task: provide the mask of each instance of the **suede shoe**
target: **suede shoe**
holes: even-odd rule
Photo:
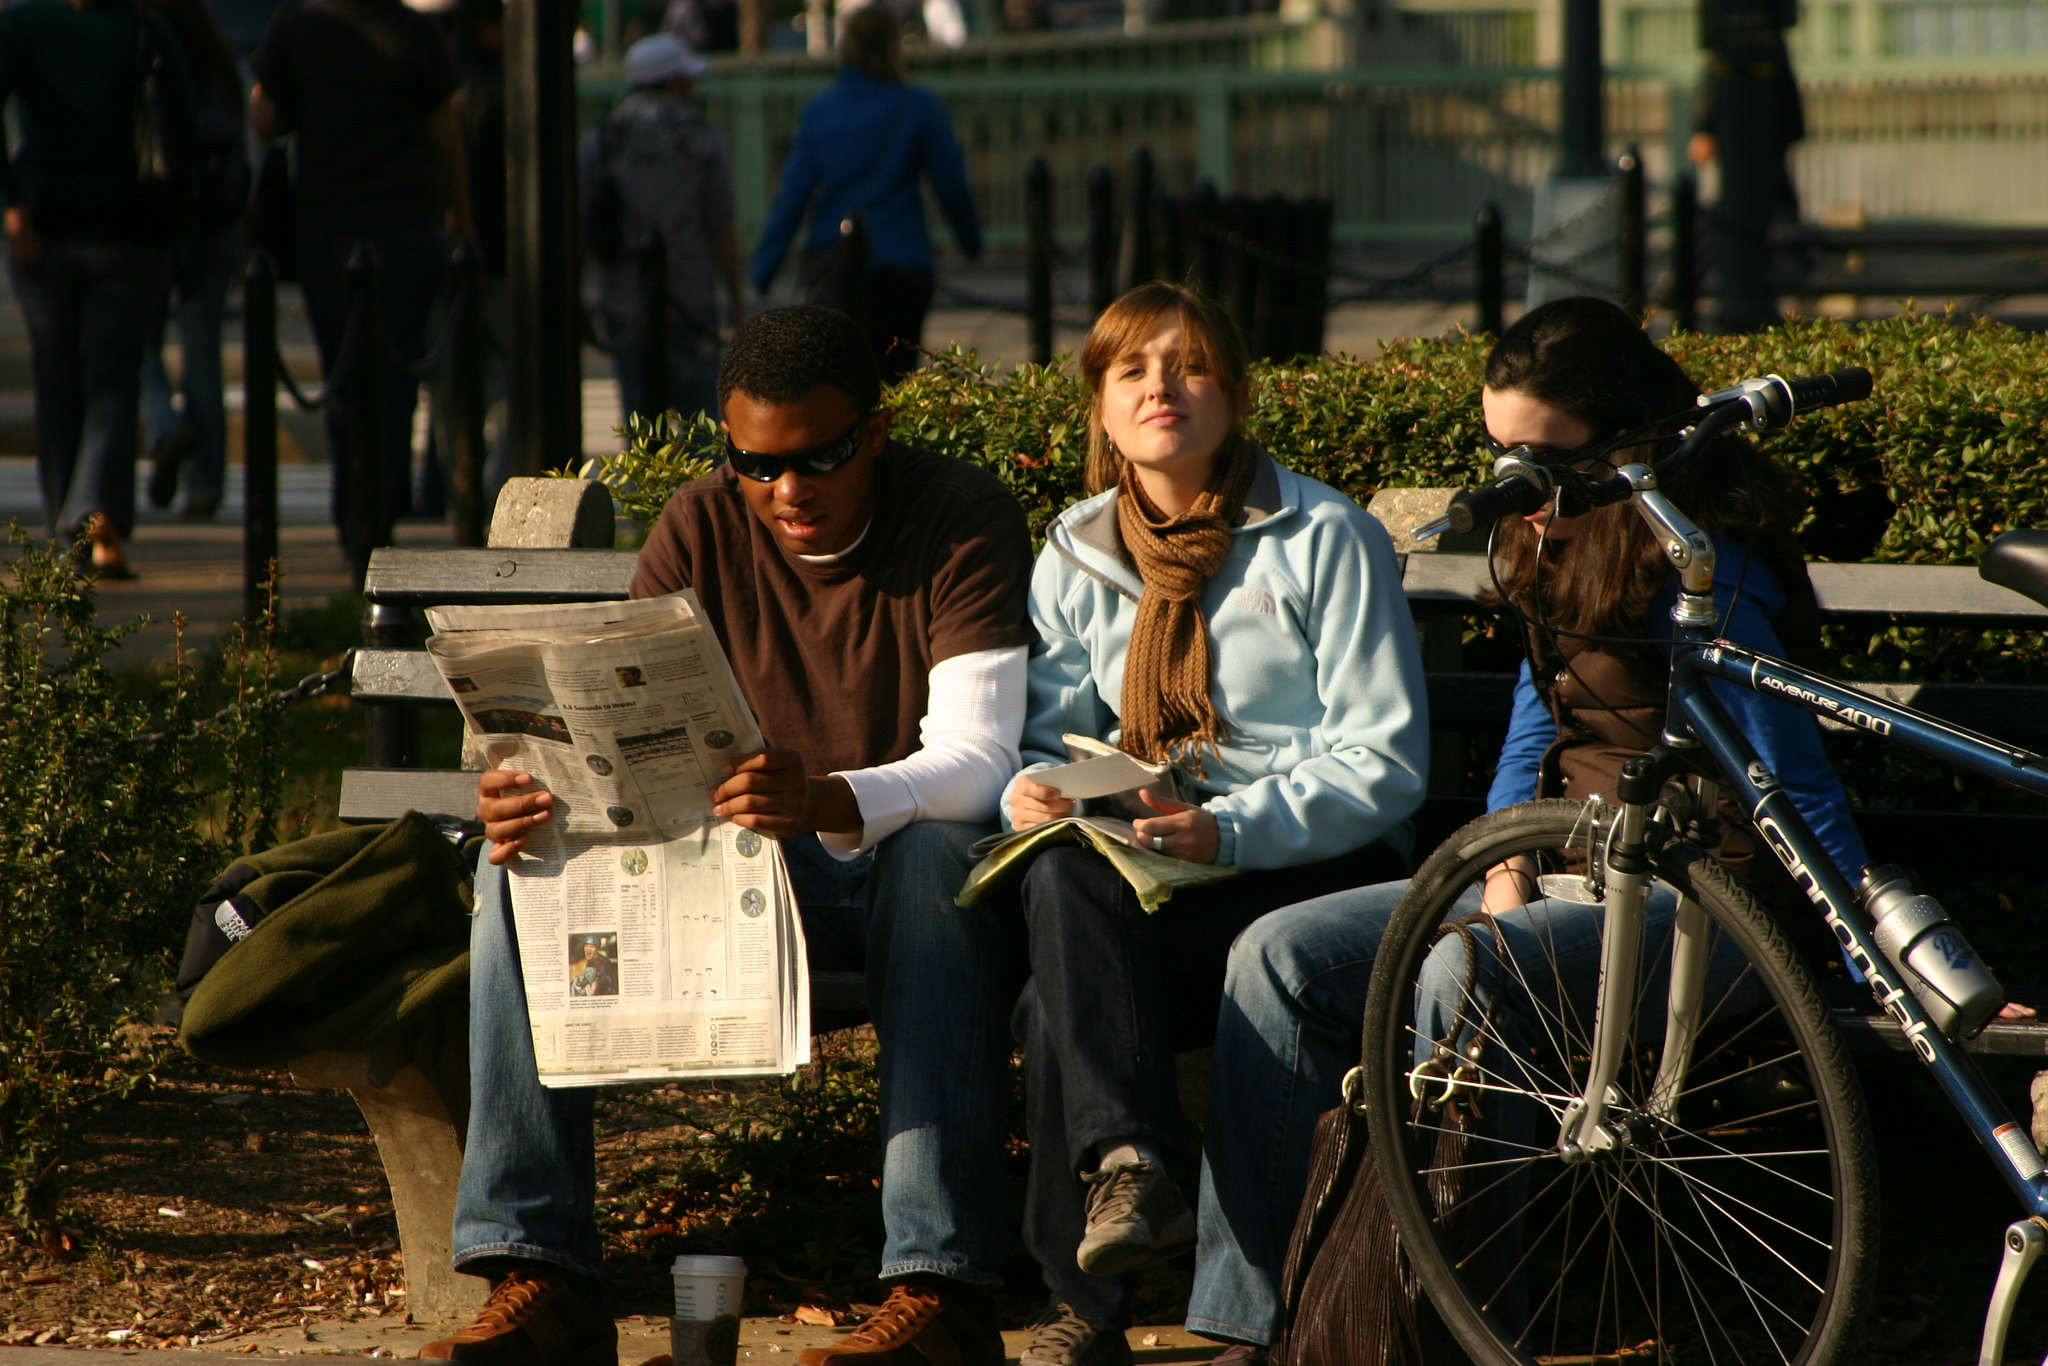
[[[797,1366],[1002,1366],[1006,1356],[987,1293],[964,1285],[920,1280],[891,1282],[887,1298],[878,1312],[831,1347],[808,1349],[797,1358]]]
[[[1063,1302],[1051,1306],[1033,1324],[1033,1335],[1019,1357],[1019,1366],[1131,1366],[1133,1356],[1124,1332],[1117,1328],[1094,1326]]]
[[[1096,1276],[1116,1276],[1170,1257],[1192,1245],[1196,1238],[1196,1218],[1175,1183],[1158,1164],[1148,1161],[1108,1164],[1083,1178],[1088,1188],[1086,1230],[1075,1257],[1081,1270]]]
[[[585,1290],[563,1270],[528,1262],[512,1269],[494,1284],[491,1296],[474,1320],[455,1336],[426,1345],[419,1354],[421,1360],[460,1363],[464,1366],[617,1366],[617,1327],[593,1290]]]
[[[1212,1359],[1211,1366],[1267,1366],[1269,1353],[1266,1347],[1250,1344],[1239,1343],[1229,1345],[1222,1353]]]

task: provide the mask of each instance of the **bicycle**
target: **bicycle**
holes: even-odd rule
[[[1708,687],[1714,679],[1767,694],[1960,768],[2048,796],[2048,760],[1716,637],[1715,546],[1657,487],[1725,432],[1780,428],[1800,412],[1869,395],[1867,370],[1796,381],[1771,376],[1703,397],[1698,408],[1612,439],[1603,450],[1681,436],[1674,453],[1653,465],[1550,467],[1525,448],[1497,460],[1493,486],[1459,495],[1443,524],[1482,529],[1562,495],[1592,507],[1626,500],[1650,523],[1679,577],[1667,723],[1659,742],[1627,762],[1614,800],[1537,800],[1492,813],[1454,833],[1420,868],[1382,940],[1367,1001],[1363,1066],[1345,1079],[1346,1102],[1363,1109],[1405,1258],[1443,1325],[1476,1363],[1780,1362],[1824,1366],[1843,1360],[1871,1298],[1877,1224],[1874,1154],[1865,1106],[1812,966],[1766,909],[1710,855],[1722,793],[1744,811],[2000,1170],[2026,1215],[2010,1225],[1980,1344],[1983,1366],[1999,1366],[2015,1298],[2048,1241],[2048,1185],[2041,1156],[1958,1045],[1997,1012],[2005,995],[1938,904],[1883,868],[1858,881],[1836,866]],[[1535,860],[1538,895],[1519,946],[1483,914],[1457,929],[1463,960],[1431,952],[1494,866],[1519,856]],[[2048,604],[2048,532],[2012,532],[1993,543],[1979,572]],[[1552,927],[1576,923],[1598,940],[1573,946]],[[1567,901],[1599,903],[1600,919],[1559,914]]]

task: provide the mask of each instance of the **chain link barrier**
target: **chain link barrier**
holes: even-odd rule
[[[335,690],[350,678],[357,648],[346,649],[336,668],[307,675],[291,686],[277,690],[260,704],[260,708],[280,708],[292,702],[317,698]],[[232,722],[249,710],[246,704],[237,703],[223,708],[176,737],[170,732],[151,733],[142,737],[142,744],[155,750],[175,738],[181,743],[192,743]]]
[[[440,331],[417,360],[408,359],[380,326],[375,341],[383,357],[419,382],[431,381],[444,366],[469,312],[477,306],[477,270],[453,271],[458,278],[440,322]],[[344,392],[351,359],[355,356],[360,337],[362,310],[350,307],[333,371],[326,376],[317,393],[309,395],[292,376],[280,344],[276,350],[275,362],[280,383],[300,411],[311,415],[324,409],[335,394]]]

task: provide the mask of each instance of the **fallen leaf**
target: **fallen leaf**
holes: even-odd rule
[[[1141,1344],[1146,1347],[1154,1347],[1158,1345],[1160,1340],[1158,1333],[1147,1333],[1141,1340]]]
[[[829,1308],[811,1303],[799,1304],[792,1317],[799,1323],[825,1327],[835,1327],[839,1325],[839,1316]]]

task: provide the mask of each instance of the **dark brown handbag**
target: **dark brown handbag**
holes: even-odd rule
[[[1343,1103],[1320,1116],[1313,1142],[1309,1180],[1290,1240],[1281,1281],[1282,1325],[1270,1354],[1275,1366],[1437,1366],[1465,1360],[1428,1305],[1403,1256],[1386,1198],[1381,1171],[1367,1137],[1363,1062],[1344,1079]],[[1470,1118],[1467,1105],[1447,1102],[1439,1112],[1430,1191],[1439,1208],[1454,1206],[1462,1194],[1458,1173]],[[1473,1000],[1480,957],[1475,932],[1481,924],[1494,931],[1498,953],[1506,953],[1491,916],[1481,914],[1444,927],[1440,934],[1458,934],[1468,942],[1466,1000]],[[1454,1047],[1463,1020],[1457,1020],[1438,1048]],[[1415,1101],[1418,1115],[1426,1102]]]

